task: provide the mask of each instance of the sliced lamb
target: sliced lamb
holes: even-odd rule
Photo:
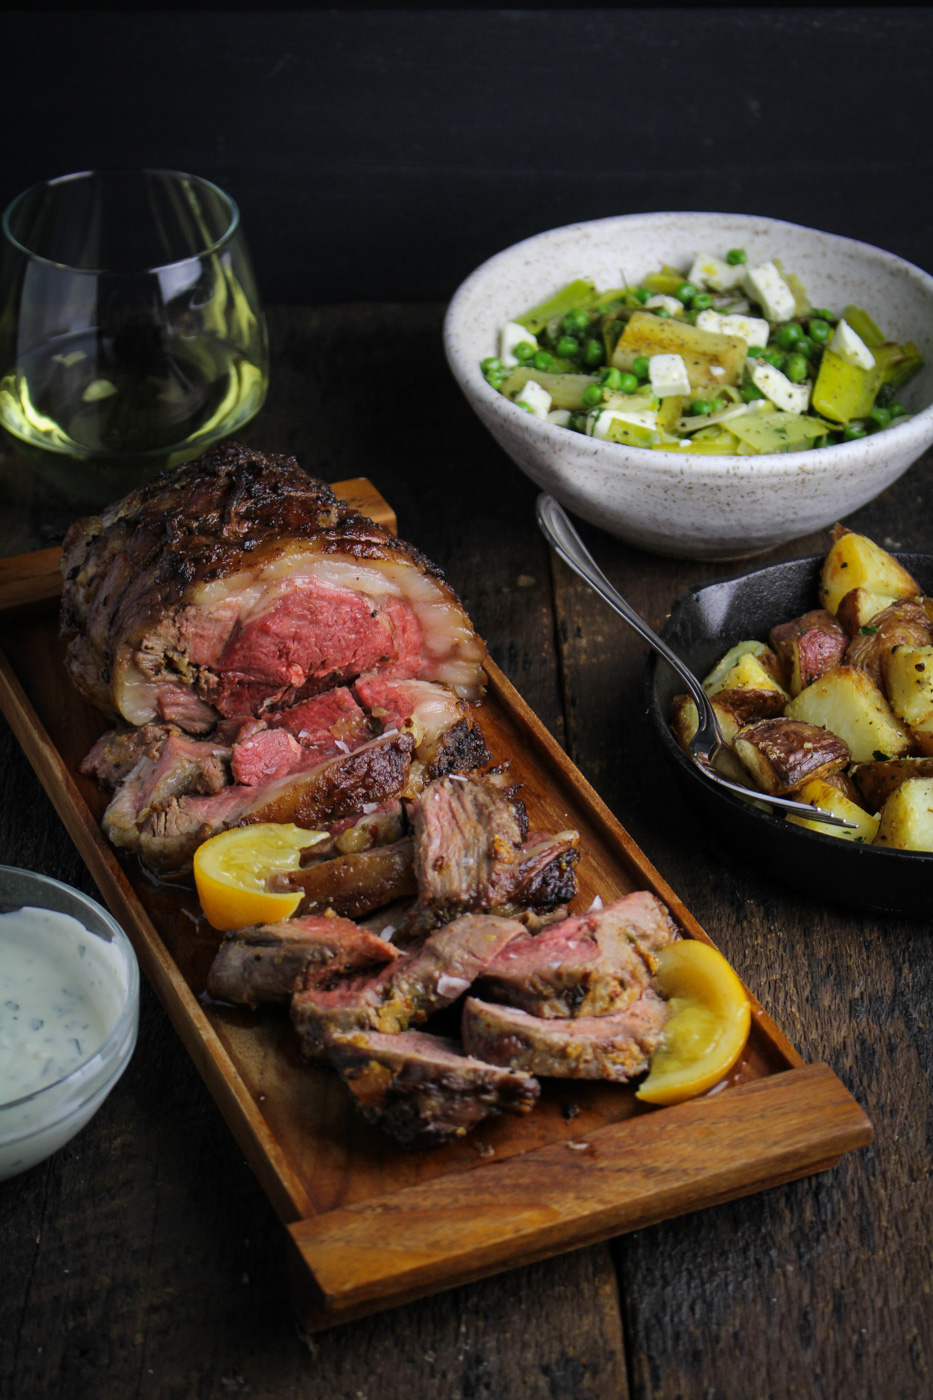
[[[354,749],[388,728],[401,726],[380,725],[374,726],[367,713],[360,707],[348,687],[338,687],[286,709],[270,714],[268,718],[270,723],[289,732],[303,748],[322,758]]]
[[[655,896],[642,891],[630,894],[601,910],[571,918],[534,936],[526,933],[510,941],[486,970],[475,989],[480,997],[520,1008],[537,1017],[556,1018],[601,1016],[625,1009],[648,988],[659,950],[681,937],[665,907]]]
[[[404,956],[375,977],[358,976],[327,989],[309,987],[298,990],[292,1000],[291,1015],[305,1055],[310,1059],[320,1059],[328,1033],[366,1029],[395,1034],[423,1021],[431,1014],[456,1001],[510,940],[525,932],[517,921],[486,915],[466,915],[432,934],[417,953]]]
[[[379,846],[395,844],[406,835],[408,828],[401,801],[395,797],[381,803],[366,803],[362,815],[345,818],[322,826],[327,832],[326,839],[317,842],[301,853],[301,866],[306,867],[339,855],[359,853]]]
[[[327,908],[346,918],[357,919],[398,900],[407,899],[416,893],[413,865],[413,840],[409,837],[391,845],[378,846],[355,854],[340,855],[308,865],[296,872],[283,873],[272,878],[272,887],[279,890],[302,891],[303,897],[299,910],[300,914],[323,913]]]
[[[359,1031],[331,1037],[327,1053],[366,1119],[403,1144],[437,1146],[465,1134],[487,1117],[504,1112],[524,1114],[532,1109],[541,1091],[536,1080],[524,1072],[494,1067],[465,1055],[456,1042],[416,1031],[393,1035]]]
[[[219,717],[256,714],[278,709],[374,672],[389,678],[440,681],[468,699],[482,694],[484,650],[458,600],[437,569],[412,548],[337,500],[328,486],[305,476],[293,458],[269,456],[229,441],[173,472],[154,478],[102,513],[72,525],[64,541],[62,630],[70,637],[66,662],[76,685],[95,705],[136,725],[166,718],[195,733],[211,729]]]
[[[415,836],[415,871],[420,895],[407,921],[406,937],[415,939],[427,930],[466,911],[510,913],[527,906],[543,907],[569,901],[576,891],[572,867],[577,858],[578,832],[562,832],[553,837],[536,834],[525,843],[524,811],[496,782],[474,775],[467,777],[450,776],[433,781],[409,808]]]
[[[104,814],[103,829],[114,845],[138,852],[146,865],[159,874],[176,876],[187,872],[197,845],[230,826],[270,821],[289,822],[310,829],[344,817],[357,817],[366,806],[396,797],[407,785],[412,741],[409,735],[383,736],[351,754],[341,755],[296,776],[288,776],[257,786],[233,785],[206,797],[185,795],[173,798],[157,811],[138,804],[130,775]]]
[[[207,976],[207,990],[213,998],[255,1007],[263,1003],[288,1001],[299,979],[305,978],[308,983],[366,967],[376,968],[397,958],[399,953],[390,944],[345,919],[330,917],[300,917],[275,923],[251,927],[228,934],[218,950]]]
[[[86,776],[93,776],[105,788],[113,790],[124,780],[143,758],[157,758],[167,738],[182,733],[176,726],[152,723],[136,728],[123,728],[107,731],[97,741],[79,766],[79,771]]]
[[[353,685],[354,692],[368,712],[386,728],[409,729],[415,740],[415,760],[422,766],[424,782],[450,772],[467,772],[488,764],[491,760],[484,738],[468,706],[455,692],[440,684],[422,680],[390,680],[377,674],[362,677]]]
[[[472,997],[466,1000],[461,1024],[465,1049],[476,1058],[538,1075],[565,1078],[598,1079],[625,1082],[647,1070],[650,1055],[658,1046],[668,1014],[668,1005],[651,990],[646,990],[624,1010],[607,1015],[569,1019],[551,1019],[535,1016],[517,1008],[487,1003]]]

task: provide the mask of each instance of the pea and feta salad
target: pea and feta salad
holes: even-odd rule
[[[687,273],[666,264],[636,285],[601,291],[585,277],[573,281],[502,328],[498,355],[485,358],[480,366],[489,384],[530,414],[592,437],[649,448],[706,454],[749,455],[803,450],[865,437],[907,417],[898,391],[924,364],[915,343],[888,340],[867,311],[850,304],[839,313],[812,305],[798,276],[785,273],[778,259],[751,266],[744,250],[736,247],[721,257],[699,253]]]

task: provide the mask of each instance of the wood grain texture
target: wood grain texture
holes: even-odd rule
[[[160,1400],[164,1396],[220,1400],[239,1394],[317,1400],[748,1400],[751,1375],[756,1399],[928,1400],[933,1372],[928,1242],[933,1236],[933,1027],[928,1010],[933,948],[926,925],[887,921],[785,891],[779,874],[749,870],[684,807],[647,727],[641,691],[645,649],[563,585],[532,522],[535,488],[512,467],[461,401],[442,361],[439,306],[353,306],[313,310],[272,308],[273,387],[252,439],[272,451],[295,451],[306,468],[326,479],[372,475],[399,509],[400,529],[443,565],[499,663],[626,827],[809,1060],[828,1062],[875,1122],[876,1142],[820,1175],[647,1229],[445,1293],[301,1341],[288,1312],[285,1235],[162,1009],[145,987],[140,1048],[104,1109],[60,1155],[0,1188],[0,1392],[6,1400]],[[42,871],[95,893],[84,866],[16,743],[0,721],[0,859]],[[650,558],[584,526],[583,533],[614,584],[657,626],[682,588],[728,570]],[[845,522],[892,546],[933,547],[933,459],[929,456],[877,501]],[[11,554],[53,542],[58,524],[38,488],[14,500],[9,461],[0,461],[6,507],[0,541]],[[348,415],[333,408],[363,337],[373,364],[369,390]],[[792,544],[772,558],[815,552],[823,540]],[[410,400],[413,364],[419,366],[417,410],[398,413]]]

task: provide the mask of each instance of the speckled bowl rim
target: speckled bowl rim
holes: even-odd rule
[[[652,227],[659,220],[722,220],[803,232],[845,250],[880,262],[891,271],[916,283],[933,305],[933,277],[914,264],[875,245],[765,215],[695,211],[668,211],[614,216],[568,224],[533,235],[493,255],[473,271],[455,291],[445,316],[443,331],[445,352],[452,372],[466,394],[479,397],[487,409],[508,424],[520,421],[559,451],[569,430],[526,413],[488,384],[476,360],[455,344],[461,321],[488,274],[524,252],[536,250],[558,235],[593,229]],[[738,458],[743,464],[754,463],[755,474],[762,477],[817,472],[860,454],[883,458],[885,437],[891,431],[923,442],[933,437],[933,402],[896,426],[850,443],[838,443],[814,450]],[[600,461],[600,467],[610,469],[628,464],[650,470],[679,484],[686,459],[694,479],[720,478],[724,471],[737,471],[735,454],[685,454],[596,440],[575,432],[573,445],[576,452]]]

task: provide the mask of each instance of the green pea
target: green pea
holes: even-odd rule
[[[894,400],[888,405],[888,409],[892,421],[895,419],[905,415],[907,411],[904,405],[900,401]]]
[[[564,315],[563,322],[564,329],[570,334],[578,336],[588,328],[589,316],[587,312],[581,308],[573,308]]]
[[[692,305],[696,311],[701,311],[709,309],[712,303],[712,298],[710,294],[706,292],[698,292],[694,297]]]
[[[711,403],[707,400],[699,399],[691,402],[690,407],[690,413],[694,416],[708,416],[711,412]]]
[[[649,377],[650,369],[648,357],[643,356],[639,356],[634,359],[632,366],[632,371],[639,381],[644,381]]]
[[[824,318],[810,318],[808,330],[810,339],[820,345],[825,344],[831,333],[831,327]]]
[[[599,376],[599,384],[604,387],[614,390],[621,390],[623,376],[621,372],[618,368],[612,367],[603,370]]]
[[[726,261],[729,265],[736,266],[747,263],[747,255],[744,249],[738,248],[732,248],[726,254]]]
[[[495,390],[500,390],[505,379],[505,373],[500,369],[490,371],[487,375],[487,381]]]
[[[740,390],[741,396],[744,402],[748,403],[765,398],[764,394],[753,381],[747,380],[742,385]]]
[[[481,362],[481,369],[483,373],[488,375],[492,371],[500,370],[502,367],[500,359],[493,356],[485,358]]]
[[[697,324],[698,312],[696,309],[690,309],[684,313],[683,320],[687,323],[694,326]]]
[[[531,343],[527,341],[522,341],[513,346],[513,353],[519,362],[526,362],[532,360],[536,353],[535,346]]]
[[[654,315],[661,319],[670,319],[671,314],[666,307],[662,307],[652,308]]]
[[[621,374],[620,378],[619,387],[620,391],[625,394],[634,394],[638,387],[638,381],[635,375],[631,373],[626,372]]]
[[[824,308],[811,308],[809,312],[809,317],[822,319],[828,322],[833,322],[836,318],[832,312]]]
[[[554,356],[547,351],[541,350],[534,354],[532,362],[535,368],[544,371],[550,368],[554,363]]]
[[[764,347],[756,345],[749,346],[746,353],[748,358],[758,359],[764,357],[766,353]]]
[[[798,353],[789,357],[784,371],[788,379],[795,383],[799,383],[806,379],[809,367],[805,356]]]
[[[887,427],[891,421],[891,414],[889,409],[875,404],[866,416],[866,423],[877,429],[882,429]]]
[[[650,299],[653,294],[650,289],[640,286],[635,289],[635,295],[641,304],[643,305]]]
[[[581,400],[584,406],[588,408],[594,408],[602,404],[604,400],[604,395],[602,387],[598,385],[591,384],[584,389],[581,396]]]
[[[796,322],[789,322],[778,329],[774,338],[778,346],[784,350],[790,350],[794,348],[804,335],[802,329]]]
[[[842,441],[853,441],[866,437],[866,429],[863,423],[859,420],[854,420],[843,428],[842,437]]]
[[[583,344],[582,355],[583,363],[587,366],[593,368],[603,363],[605,358],[603,343],[596,338],[587,338]]]
[[[765,350],[763,358],[768,363],[780,371],[783,371],[786,361],[786,357],[779,351],[769,348]]]
[[[698,290],[695,285],[688,281],[685,281],[676,289],[674,295],[684,306],[688,306],[693,302]]]
[[[578,339],[570,335],[563,335],[558,340],[556,346],[557,355],[562,358],[569,359],[574,359],[579,355],[581,347]]]
[[[802,354],[809,359],[813,355],[815,348],[813,341],[807,336],[803,335],[796,345],[795,349],[798,354]]]
[[[725,400],[718,396],[710,401],[710,409],[713,413],[721,411],[725,406]]]

